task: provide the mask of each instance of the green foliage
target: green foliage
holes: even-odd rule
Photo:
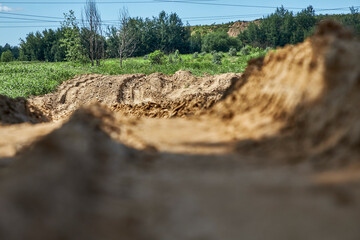
[[[249,60],[256,57],[264,56],[266,52],[259,48],[251,48],[249,55],[233,57],[228,57],[226,53],[221,60],[221,65],[212,63],[213,57],[209,53],[196,59],[192,59],[192,54],[180,55],[182,61],[175,62],[171,64],[163,61],[163,64],[150,64],[149,60],[145,60],[141,57],[135,58],[130,58],[124,62],[123,67],[119,68],[118,63],[118,59],[111,59],[107,61],[99,67],[93,68],[89,64],[85,65],[65,62],[54,63],[36,62],[20,62],[0,63],[0,94],[12,97],[27,97],[31,95],[39,95],[48,93],[56,89],[57,86],[65,80],[69,79],[78,74],[93,73],[112,75],[141,73],[148,74],[159,72],[166,74],[173,74],[179,70],[188,70],[197,76],[201,76],[205,74],[217,74],[231,72],[243,72],[245,69]]]
[[[60,39],[64,38],[63,37],[63,32],[60,28],[55,31],[50,29],[48,30],[44,30],[42,33],[38,32],[34,33],[30,33],[26,36],[25,40],[21,39],[20,48],[21,46],[20,52],[22,60],[37,61],[46,61],[50,62],[59,61],[63,61],[65,58],[65,49],[61,45]]]
[[[174,58],[177,62],[179,60],[180,56],[180,51],[177,49],[174,54]]]
[[[195,52],[192,57],[194,58],[192,59],[197,59],[199,56],[198,52]]]
[[[23,49],[21,49],[20,52],[18,60],[21,61],[28,61],[28,59],[26,55],[24,53]]]
[[[31,95],[39,95],[48,93],[54,90],[61,82],[70,78],[77,74],[86,72],[85,70],[75,65],[71,65],[64,63],[43,63],[35,62],[37,63],[23,62],[13,62],[9,63],[0,63],[0,94],[9,96],[10,97],[27,97]]]
[[[240,51],[240,54],[243,55],[248,55],[250,53],[251,47],[250,45],[248,45],[244,46]]]
[[[267,53],[273,49],[270,47],[266,47],[265,52]]]
[[[167,14],[166,12],[162,11],[157,17],[142,19],[144,18],[131,18],[128,26],[135,35],[135,41],[137,46],[133,56],[143,56],[159,49],[168,54],[175,51],[177,49],[184,53],[189,52],[190,38],[190,29],[183,25],[182,21],[176,13]],[[114,34],[110,34],[107,39],[107,45],[112,46],[110,50],[110,55],[115,56],[113,52],[115,52],[116,46],[113,45],[113,39],[117,37],[116,32]]]
[[[159,50],[154,51],[153,53],[149,54],[149,59],[151,64],[163,64],[164,62],[164,58],[165,56],[163,52]]]
[[[350,8],[350,14],[344,17],[343,17],[342,21],[345,25],[350,27],[354,30],[355,34],[360,34],[360,17],[359,8],[351,7]]]
[[[237,49],[233,47],[232,46],[229,50],[229,54],[228,52],[229,56],[237,56]]]
[[[144,56],[159,49],[168,54],[173,52],[177,49],[182,53],[206,52],[219,51],[226,52],[232,55],[236,51],[230,49],[240,50],[244,46],[249,45],[260,48],[283,46],[287,44],[295,44],[301,42],[313,33],[316,23],[326,18],[330,18],[353,28],[356,34],[360,34],[360,18],[359,9],[355,7],[350,7],[350,14],[328,15],[315,15],[314,7],[310,6],[296,14],[281,7],[263,19],[249,24],[246,30],[242,31],[237,38],[229,37],[227,33],[232,23],[203,26],[185,26],[179,16],[175,13],[168,14],[163,11],[157,16],[152,18],[129,18],[126,27],[134,34],[136,49],[128,56]],[[11,47],[7,43],[4,47],[0,46],[0,55],[8,50],[12,52],[14,58],[23,61],[35,61],[60,62],[65,60],[73,62],[85,62],[89,60],[90,52],[90,34],[88,29],[78,27],[74,12],[70,11],[65,17],[62,27],[55,30],[51,29],[28,34],[25,39],[21,39],[20,47]],[[99,47],[95,50],[95,54],[99,60],[106,52],[106,58],[114,58],[119,56],[119,28],[110,25],[106,39],[102,34],[96,36]],[[106,49],[104,54],[102,46]],[[179,58],[174,60],[180,62]]]
[[[168,62],[171,64],[175,62],[174,61],[172,55],[170,54],[168,58]]]
[[[222,57],[223,57],[222,53],[216,53],[212,55],[214,56],[213,57],[212,61],[214,64],[221,65],[222,63]]]
[[[288,44],[295,44],[303,41],[308,36],[312,34],[317,20],[315,15],[315,11],[311,5],[295,15],[293,12],[289,11],[282,7],[276,9],[275,13],[269,15],[258,23],[253,23],[249,24],[248,28],[239,34],[238,38],[240,39],[243,44],[249,44],[255,47],[259,46],[264,48],[268,46],[274,47],[281,46]]]
[[[191,33],[192,35],[197,34],[204,36],[210,33],[214,32],[218,32],[227,33],[229,29],[229,25],[230,26],[234,23],[232,22],[229,23],[219,24],[204,25],[192,26],[191,29]]]
[[[12,52],[9,50],[6,51],[1,54],[1,62],[10,62],[14,60],[14,58]]]
[[[239,48],[240,44],[240,43],[239,39],[235,38],[229,37],[227,33],[218,32],[214,32],[207,35],[203,38],[202,49],[202,51],[209,52],[216,50],[214,51],[219,51],[228,52],[231,47],[235,48]]]
[[[60,39],[61,45],[61,47],[64,47],[66,54],[66,61],[77,63],[85,63],[89,61],[89,58],[86,56],[84,48],[81,43],[80,32],[80,30],[77,24],[76,18],[73,11],[71,9],[68,14],[66,12],[64,15],[65,20],[63,21],[62,26],[63,34],[63,38]]]
[[[4,47],[0,45],[0,58],[1,56],[4,52],[10,51],[12,56],[13,56],[13,60],[14,60],[19,58],[20,51],[19,47],[15,46],[13,47],[8,44],[5,44]]]
[[[200,33],[199,32],[195,32],[197,33],[192,34],[189,41],[190,41],[190,52],[197,52],[201,51],[202,45],[202,37]]]

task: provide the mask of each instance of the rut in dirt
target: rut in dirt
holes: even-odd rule
[[[82,75],[61,84],[54,93],[29,99],[30,104],[39,108],[50,118],[55,120],[64,118],[69,116],[75,111],[82,106],[96,102],[103,104],[115,111],[139,116],[158,117],[166,118],[193,115],[209,108],[216,102],[220,100],[228,88],[240,78],[241,74],[230,73],[213,76],[201,77],[195,77],[190,72],[184,71],[179,71],[172,75],[166,75],[159,73],[155,73],[148,76],[140,74],[113,76],[107,76],[91,74],[87,75]]]

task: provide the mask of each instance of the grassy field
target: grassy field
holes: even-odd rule
[[[231,72],[243,72],[247,65],[247,63],[250,59],[265,55],[265,50],[257,49],[252,49],[248,55],[238,55],[234,57],[224,54],[221,65],[212,63],[212,55],[208,54],[204,55],[200,54],[195,58],[191,55],[181,55],[182,60],[169,63],[168,60],[163,65],[152,65],[149,61],[142,58],[130,58],[123,63],[123,68],[119,69],[119,61],[116,59],[107,60],[101,67],[92,67],[89,65],[82,65],[64,62],[58,63],[32,62],[20,62],[0,63],[0,95],[5,95],[13,98],[18,97],[27,97],[31,95],[40,95],[48,93],[55,90],[58,85],[64,81],[69,79],[78,74],[93,73],[112,75],[140,73],[149,74],[157,72],[161,72],[165,74],[173,74],[179,70],[190,70],[194,75],[201,76],[205,74],[217,74]]]

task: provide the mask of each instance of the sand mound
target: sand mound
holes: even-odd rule
[[[289,168],[256,168],[245,166],[243,162],[225,155],[220,157],[159,153],[148,153],[131,149],[110,139],[103,130],[108,121],[114,117],[113,113],[98,105],[77,111],[66,124],[36,143],[33,148],[20,154],[1,176],[0,191],[0,239],[49,239],[70,239],[85,240],[126,238],[130,240],[147,239],[247,239],[291,239],[295,236],[319,239],[355,239],[359,234],[358,228],[360,195],[359,188],[354,188],[351,192],[345,187],[330,188],[316,185],[308,180],[308,175]]]
[[[254,20],[256,21],[240,21],[236,22],[231,26],[230,27],[227,33],[231,37],[236,37],[243,31],[247,28],[250,23],[260,24],[260,21],[258,20]]]
[[[157,73],[147,76],[142,74],[113,76],[105,76],[92,74],[79,76],[60,85],[55,93],[30,99],[31,103],[38,107],[52,119],[60,119],[68,116],[81,106],[94,102],[99,102],[111,108],[115,111],[128,110],[139,116],[150,116],[154,117],[159,116],[175,116],[188,114],[192,114],[209,107],[221,98],[230,85],[240,77],[240,74],[225,74],[200,78],[194,77],[190,72],[180,71],[171,76]],[[177,111],[179,107],[183,106],[189,102],[187,109],[181,112]]]
[[[0,95],[0,125],[3,124],[3,125],[8,124],[13,124],[25,122],[35,123],[47,121],[47,118],[43,116],[43,114],[35,107],[28,103],[27,99],[21,98],[12,99],[5,96]]]
[[[338,159],[349,159],[349,154],[339,146],[356,149],[360,142],[360,112],[358,111],[360,98],[359,92],[360,80],[360,42],[352,37],[350,33],[338,25],[332,22],[323,22],[313,37],[298,45],[285,47],[269,54],[263,59],[258,59],[251,62],[243,78],[245,83],[239,82],[232,92],[226,99],[215,106],[211,113],[228,120],[247,133],[249,139],[259,139],[269,137],[270,141],[264,141],[270,144],[274,131],[282,131],[276,135],[277,140],[272,143],[277,143],[279,138],[285,138],[281,148],[276,151],[288,152],[284,147],[290,148],[292,153],[297,152],[302,154],[307,153],[311,156],[333,150],[342,151]],[[245,124],[251,119],[251,124]],[[355,155],[352,159],[357,161]],[[234,132],[235,137],[238,132]]]
[[[0,239],[59,239],[60,235],[62,239],[103,239],[106,233],[100,236],[101,228],[106,227],[108,220],[101,211],[103,206],[99,205],[100,197],[105,191],[102,181],[112,181],[105,175],[115,171],[120,170],[126,166],[129,160],[133,166],[145,167],[151,156],[129,148],[113,141],[101,129],[101,119],[95,116],[105,117],[110,113],[96,105],[90,108],[80,110],[73,115],[70,120],[59,129],[48,135],[36,143],[32,149],[23,153],[18,156],[19,160],[15,161],[6,174],[6,178],[1,183],[0,190],[2,197],[0,201],[0,208],[2,213],[0,217]],[[125,229],[128,225],[126,217],[116,222],[116,231],[122,232],[126,236],[125,230],[131,232],[131,229]],[[131,171],[128,166],[126,171]],[[107,216],[110,220],[112,216]],[[85,230],[82,226],[87,226]]]

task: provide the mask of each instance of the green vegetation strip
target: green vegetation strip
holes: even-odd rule
[[[112,59],[108,60],[99,67],[92,67],[88,65],[75,64],[66,62],[53,63],[37,62],[18,62],[0,63],[0,94],[8,96],[13,98],[18,97],[28,97],[32,95],[41,95],[49,93],[55,90],[58,85],[78,74],[93,73],[108,75],[133,74],[138,73],[149,74],[159,72],[166,74],[173,74],[179,70],[186,70],[190,71],[197,76],[202,76],[205,74],[216,74],[232,72],[243,72],[247,66],[247,62],[251,59],[265,55],[266,51],[258,48],[252,48],[249,54],[245,55],[229,56],[227,53],[222,56],[221,64],[215,64],[213,61],[213,55],[209,54],[187,55],[180,55],[180,59],[169,62],[169,56],[165,56],[164,64],[151,64],[150,61],[143,58],[131,58],[125,61],[120,69],[118,59]]]

